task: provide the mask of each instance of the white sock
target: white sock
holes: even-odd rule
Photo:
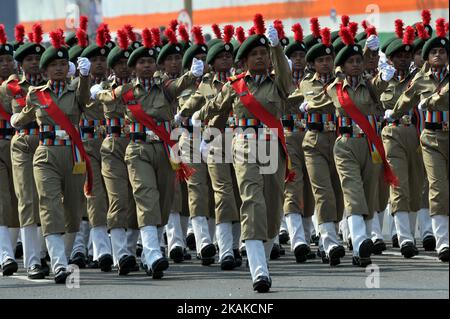
[[[137,242],[140,232],[139,230],[135,229],[128,228],[126,232],[127,238],[127,249],[130,255],[135,256],[136,256],[136,250]]]
[[[269,277],[269,273],[265,253],[265,248],[261,240],[246,240],[245,242],[250,271],[253,283],[259,276],[265,276]]]
[[[192,217],[191,220],[196,242],[196,245],[197,253],[200,254],[202,248],[212,243],[209,231],[209,228],[207,218],[203,216]]]
[[[400,247],[404,245],[406,242],[410,242],[414,243],[414,238],[412,233],[411,232],[411,228],[410,224],[409,213],[404,211],[399,211],[395,213],[394,218],[395,222],[396,230],[398,236]]]
[[[21,228],[21,235],[23,247],[23,254],[24,268],[27,269],[32,266],[41,264],[40,257],[40,247],[39,234],[37,225],[29,225]]]
[[[156,226],[145,226],[140,229],[143,246],[143,250],[145,254],[145,258],[146,264],[150,267],[158,259],[162,258],[162,254],[160,248],[160,244],[158,235],[158,231]]]
[[[105,226],[99,226],[97,227],[93,227],[91,231],[92,235],[93,255],[93,259],[96,260],[105,255],[112,255],[111,241],[107,232],[107,227]]]
[[[307,240],[306,242],[305,234],[302,217],[299,213],[290,213],[286,215],[285,219],[287,227],[289,234],[291,245],[291,250],[294,251],[296,247],[300,245],[305,244],[309,246],[309,238],[307,243]]]
[[[217,240],[219,248],[219,261],[221,261],[227,256],[234,256],[233,251],[233,239],[232,228],[232,224],[231,222],[229,223],[221,223],[216,225],[216,230]]]
[[[180,214],[176,212],[172,212],[169,216],[168,222],[166,226],[166,230],[168,245],[168,249],[169,253],[173,248],[178,247],[184,248],[185,247],[184,243],[184,239],[180,218]]]
[[[429,209],[424,208],[419,210],[417,215],[418,219],[418,225],[420,233],[421,238],[423,239],[428,236],[433,236],[433,232],[432,223],[431,217],[429,213]]]
[[[326,253],[328,255],[332,248],[339,246],[340,244],[338,240],[336,232],[335,223],[333,222],[328,222],[320,224],[319,223],[319,228],[320,236],[322,239],[323,246],[324,250]]]
[[[368,238],[367,236],[366,227],[363,216],[354,214],[348,217],[348,224],[351,236],[353,248],[353,255],[355,256],[359,256],[359,249],[361,244],[364,240]]]
[[[437,215],[431,216],[432,220],[432,225],[434,234],[436,238],[436,249],[438,253],[444,248],[449,246],[449,216]]]
[[[0,263],[4,263],[7,259],[14,259],[15,261],[13,248],[11,242],[11,237],[7,226],[0,226]]]
[[[68,264],[65,252],[65,245],[64,240],[62,235],[58,234],[50,234],[45,237],[45,239],[50,257],[51,261],[51,265],[53,273],[56,273],[59,268],[67,268]]]
[[[233,242],[233,249],[239,249],[240,247],[241,228],[241,226],[240,222],[236,222],[232,224]]]
[[[124,228],[114,228],[110,230],[112,248],[114,263],[117,266],[120,260],[123,256],[129,255],[129,253],[127,247],[127,239],[126,232]]]

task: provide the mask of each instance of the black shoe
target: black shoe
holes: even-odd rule
[[[430,236],[427,236],[423,239],[422,244],[425,251],[435,251],[436,247],[436,240],[434,236],[432,235],[428,235]]]
[[[102,255],[98,260],[98,265],[102,272],[110,272],[112,269],[113,261],[113,257],[109,254],[104,254],[106,255]]]
[[[216,248],[214,244],[209,244],[202,248],[200,254],[202,259],[206,258],[210,258],[215,256],[216,252]]]
[[[400,247],[397,234],[396,233],[393,237],[392,235],[392,247],[395,248],[400,248]]]
[[[169,252],[170,259],[174,261],[174,263],[180,263],[184,261],[184,252],[182,247],[178,246],[176,246]]]
[[[163,278],[164,273],[162,272],[169,268],[169,262],[166,257],[162,257],[154,262],[151,267],[147,269],[147,275],[152,276],[153,279],[159,279]]]
[[[317,254],[317,256],[321,258],[323,264],[329,264],[329,258],[327,257],[325,252],[320,250],[321,249],[318,249]]]
[[[74,254],[73,258],[69,261],[69,265],[72,264],[73,264],[77,265],[80,269],[84,269],[86,266],[86,258],[84,254],[80,252],[78,252]]]
[[[41,269],[45,276],[49,276],[50,274],[50,267],[48,266],[46,258],[42,258],[44,259],[41,259]]]
[[[22,242],[18,242],[16,246],[15,253],[15,257],[16,261],[17,259],[21,259],[23,256],[23,246]]]
[[[376,239],[373,246],[373,251],[371,252],[375,255],[381,255],[383,251],[387,250],[386,245],[382,239]]]
[[[192,260],[192,258],[191,254],[187,252],[186,248],[184,248],[183,251],[183,256],[184,260]]]
[[[374,244],[370,238],[368,238],[363,241],[360,245],[359,250],[359,256],[354,258],[358,258],[358,266],[362,267],[366,267],[368,265],[372,263],[370,256],[371,256],[373,249]]]
[[[232,270],[236,267],[236,263],[234,257],[230,255],[227,255],[221,262],[221,270]]]
[[[287,244],[290,239],[288,232],[286,230],[282,230],[279,234],[279,240],[280,244]]]
[[[2,264],[2,268],[3,276],[10,276],[18,271],[18,266],[17,262],[13,259],[9,258]]]
[[[189,249],[193,251],[197,250],[196,249],[196,244],[195,237],[194,233],[189,233],[186,238],[186,244]]]
[[[363,267],[365,268],[366,267],[371,264],[372,264],[371,258],[370,257],[362,258],[355,256],[353,256],[352,259],[352,263],[354,266]]]
[[[312,235],[311,238],[311,244],[312,242],[315,246],[319,246],[319,239],[320,237],[316,235]]]
[[[445,247],[439,252],[438,257],[442,262],[449,262],[449,247]]]
[[[285,256],[286,252],[284,247],[280,244],[279,243],[280,252],[280,256]]]
[[[142,244],[140,244],[138,243],[136,247],[136,255],[137,257],[141,257],[143,249],[143,248]]]
[[[315,253],[312,251],[309,252],[311,253],[308,253],[306,257],[308,260],[315,259],[316,259],[316,253]]]
[[[34,280],[40,279],[44,279],[45,277],[45,275],[40,264],[35,264],[28,268],[27,273],[27,277],[30,279],[36,279]]]
[[[206,258],[201,258],[201,264],[204,266],[208,266],[215,263],[215,258],[213,257],[210,257]]]
[[[136,260],[134,256],[126,255],[124,256],[122,256],[119,261],[118,274],[121,275],[127,275],[132,269],[135,265],[136,264]]]
[[[93,257],[94,256],[90,255],[87,257],[86,268],[91,269],[99,269],[99,262],[95,260],[93,260]]]
[[[236,267],[240,267],[242,264],[242,257],[240,253],[239,249],[233,249],[233,253],[236,265]]]
[[[270,260],[276,260],[276,259],[280,258],[281,254],[280,253],[280,245],[275,243],[274,242],[270,255]]]
[[[247,256],[246,251],[246,250],[245,246],[244,246],[240,248],[240,252],[242,257],[246,257]]]
[[[348,238],[347,245],[347,247],[349,251],[353,251],[353,247],[351,238]]]
[[[258,292],[259,293],[266,293],[270,290],[272,282],[270,278],[270,277],[263,276],[259,276],[255,281],[253,284],[253,290]]]
[[[413,257],[419,254],[419,252],[413,242],[407,242],[401,246],[401,253],[404,257],[408,259]]]
[[[306,261],[308,255],[311,251],[308,245],[304,244],[300,244],[302,245],[298,245],[294,250],[294,253],[296,260],[297,263],[302,263]]]
[[[65,284],[66,282],[67,277],[70,275],[70,272],[65,269],[67,268],[62,268],[64,267],[60,268],[59,268],[55,274],[54,279],[54,280],[56,284]]]
[[[336,266],[340,264],[340,258],[343,258],[345,255],[345,250],[343,246],[336,246],[331,249],[329,255],[329,265],[332,266]]]

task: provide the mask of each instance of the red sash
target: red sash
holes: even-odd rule
[[[388,162],[386,158],[384,147],[380,138],[365,116],[364,116],[351,99],[347,91],[343,90],[343,86],[342,82],[338,82],[336,86],[339,102],[344,109],[347,114],[356,122],[363,131],[367,137],[370,143],[374,145],[380,155],[383,164],[384,172],[384,179],[387,184],[394,186],[398,186],[398,180]]]
[[[194,170],[184,163],[175,158],[175,153],[170,149],[177,144],[177,141],[172,141],[169,133],[164,127],[158,126],[155,120],[143,110],[141,103],[135,98],[134,94],[132,88],[125,93],[124,93],[122,98],[127,107],[131,112],[136,119],[140,123],[154,132],[163,142],[168,153],[168,156],[173,169],[176,171],[177,179],[181,181],[187,181],[194,172]]]
[[[0,104],[0,118],[2,118],[8,121],[9,123],[11,120],[11,115],[7,112],[6,111],[1,103]]]
[[[51,118],[68,133],[72,141],[80,152],[83,159],[86,163],[87,173],[87,182],[85,185],[84,190],[86,195],[89,196],[92,194],[93,176],[90,158],[85,150],[78,131],[61,109],[57,105],[53,100],[49,92],[47,91],[38,91],[35,93],[41,105],[48,106],[44,109]]]
[[[241,103],[244,105],[247,110],[251,112],[254,117],[271,129],[271,130],[278,138],[283,148],[286,158],[286,164],[285,181],[288,182],[294,181],[295,177],[295,172],[290,170],[291,166],[285,139],[284,130],[281,121],[276,119],[276,117],[266,110],[262,104],[251,94],[249,89],[244,79],[246,73],[242,73],[236,77],[231,79],[231,85],[238,95],[239,95]]]
[[[26,97],[27,93],[24,91],[22,89],[18,83],[17,79],[7,84],[7,86],[11,93],[12,93],[13,99],[15,99],[20,107],[25,107],[26,103]]]

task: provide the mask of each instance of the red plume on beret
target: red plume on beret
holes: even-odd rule
[[[248,31],[248,36],[251,36],[256,34],[256,30],[255,26],[252,26]]]
[[[281,20],[278,19],[273,22],[274,27],[276,30],[278,34],[278,38],[281,39],[286,38],[283,24]]]
[[[64,39],[62,35],[63,33],[64,32],[60,29],[58,29],[54,31],[51,31],[49,35],[50,37],[52,46],[56,49],[58,49],[62,47],[64,43]]]
[[[104,26],[103,24],[100,24],[97,30],[96,35],[96,45],[101,48],[105,46],[106,42]]]
[[[294,41],[299,42],[299,43],[303,42],[303,31],[302,27],[300,23],[297,23],[292,26],[292,30],[294,33]]]
[[[404,24],[402,20],[401,19],[397,19],[396,21],[395,19],[395,32],[398,38],[402,39],[403,37],[403,30]]]
[[[424,25],[429,25],[431,20],[431,12],[429,10],[425,9],[421,12],[422,21]]]
[[[194,37],[194,42],[198,45],[204,45],[205,43],[205,39],[203,35],[202,28],[199,26],[194,26],[191,31]]]
[[[80,28],[78,30],[77,28],[76,34],[78,45],[83,48],[87,47],[88,44],[86,31]]]
[[[110,42],[111,40],[111,36],[108,24],[104,23],[101,24],[103,24],[103,28],[104,30],[106,43]]]
[[[341,18],[342,25],[341,23],[341,25],[346,27],[348,26],[350,21],[350,17],[347,15],[343,15]]]
[[[7,42],[7,36],[5,30],[5,28],[3,24],[0,24],[0,45],[5,45]]]
[[[413,27],[409,26],[407,26],[404,33],[403,40],[403,44],[407,45],[411,45],[414,43],[415,35],[415,31]]]
[[[258,13],[257,15],[256,13],[253,20],[256,34],[260,35],[264,35],[266,31],[264,19],[262,15]]]
[[[129,46],[129,43],[127,33],[125,30],[121,29],[120,28],[117,32],[118,42],[119,47],[123,50],[127,50]]]
[[[444,38],[446,35],[445,19],[444,18],[440,18],[436,20],[436,35],[441,38]]]
[[[377,35],[376,27],[374,26],[368,26],[365,30],[367,37],[367,38],[371,35]]]
[[[235,30],[233,25],[226,25],[224,28],[224,32],[223,30],[224,35],[223,39],[224,43],[230,43],[233,36]]]
[[[178,43],[175,32],[171,29],[169,28],[165,30],[165,36],[167,37],[170,44],[176,44]]]
[[[37,23],[32,26],[33,33],[33,42],[37,44],[41,44],[41,43],[43,39],[43,32],[42,25],[38,23]]]
[[[365,31],[369,26],[368,21],[367,20],[363,20],[361,23],[361,25]]]
[[[34,36],[33,32],[29,32],[28,34],[28,38],[29,42],[34,42]]]
[[[124,28],[127,33],[127,35],[131,42],[136,42],[137,38],[136,39],[136,35],[133,30],[133,26],[129,25],[131,24],[128,24],[124,25]]]
[[[174,20],[171,20],[169,26],[169,28],[175,32],[176,32],[178,24],[178,22],[175,18]]]
[[[180,36],[180,37],[185,43],[189,43],[190,37],[185,25],[184,24],[180,24],[178,27],[178,32]]]
[[[24,25],[20,24],[19,24],[15,26],[15,38],[18,44],[19,43],[23,43],[24,41],[25,33],[25,29]]]
[[[152,48],[153,46],[153,41],[151,32],[148,28],[144,28],[142,32],[142,36],[143,42],[144,47],[148,48]]]
[[[428,32],[423,23],[418,23],[416,26],[418,37],[423,40],[426,40],[430,38],[430,34],[429,36]]]
[[[81,17],[80,15],[79,22],[79,28],[85,31],[86,32],[87,32],[88,26],[88,17],[84,15],[82,15]]]
[[[355,43],[354,38],[351,31],[346,27],[341,27],[340,32],[339,30],[339,35],[341,38],[343,43],[348,46],[350,45],[354,45]]]
[[[323,28],[321,31],[322,44],[326,46],[327,47],[331,46],[331,33],[329,28]]]
[[[239,43],[242,44],[245,40],[246,39],[245,32],[242,26],[238,26],[235,31],[236,35],[236,37]]]
[[[151,32],[153,36],[153,41],[155,46],[162,46],[161,35],[160,29],[158,28],[153,28],[152,27]]]
[[[349,23],[348,27],[350,31],[354,38],[357,34],[358,28],[358,24],[356,22],[353,22]]]
[[[214,24],[211,26],[214,33],[217,39],[222,39],[222,36],[220,28],[218,25],[219,24]]]
[[[317,17],[314,17],[310,19],[310,29],[314,38],[320,38],[320,27],[319,22]]]

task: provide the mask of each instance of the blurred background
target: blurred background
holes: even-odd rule
[[[98,24],[105,22],[109,24],[110,29],[114,32],[125,24],[132,24],[138,32],[145,27],[159,27],[168,25],[170,20],[176,19],[190,27],[194,24],[202,26],[208,40],[211,33],[211,24],[216,23],[221,26],[232,23],[236,26],[242,25],[246,30],[251,27],[254,14],[261,13],[266,20],[282,19],[288,36],[292,35],[291,26],[298,21],[302,24],[305,34],[309,34],[309,17],[318,16],[322,27],[330,27],[332,31],[338,29],[340,22],[340,17],[345,14],[350,16],[351,21],[360,22],[365,19],[376,26],[382,41],[394,31],[394,19],[402,18],[407,26],[422,20],[420,14],[422,9],[429,9],[432,14],[432,25],[434,29],[434,21],[440,17],[449,18],[449,1],[445,0],[308,0],[152,0],[2,0],[2,8],[0,12],[0,23],[4,23],[10,39],[14,38],[14,24],[23,23],[28,33],[34,23],[39,22],[43,25],[45,33],[59,27],[70,32],[78,27],[78,19],[80,15],[87,15],[89,19],[89,33],[94,34]]]

